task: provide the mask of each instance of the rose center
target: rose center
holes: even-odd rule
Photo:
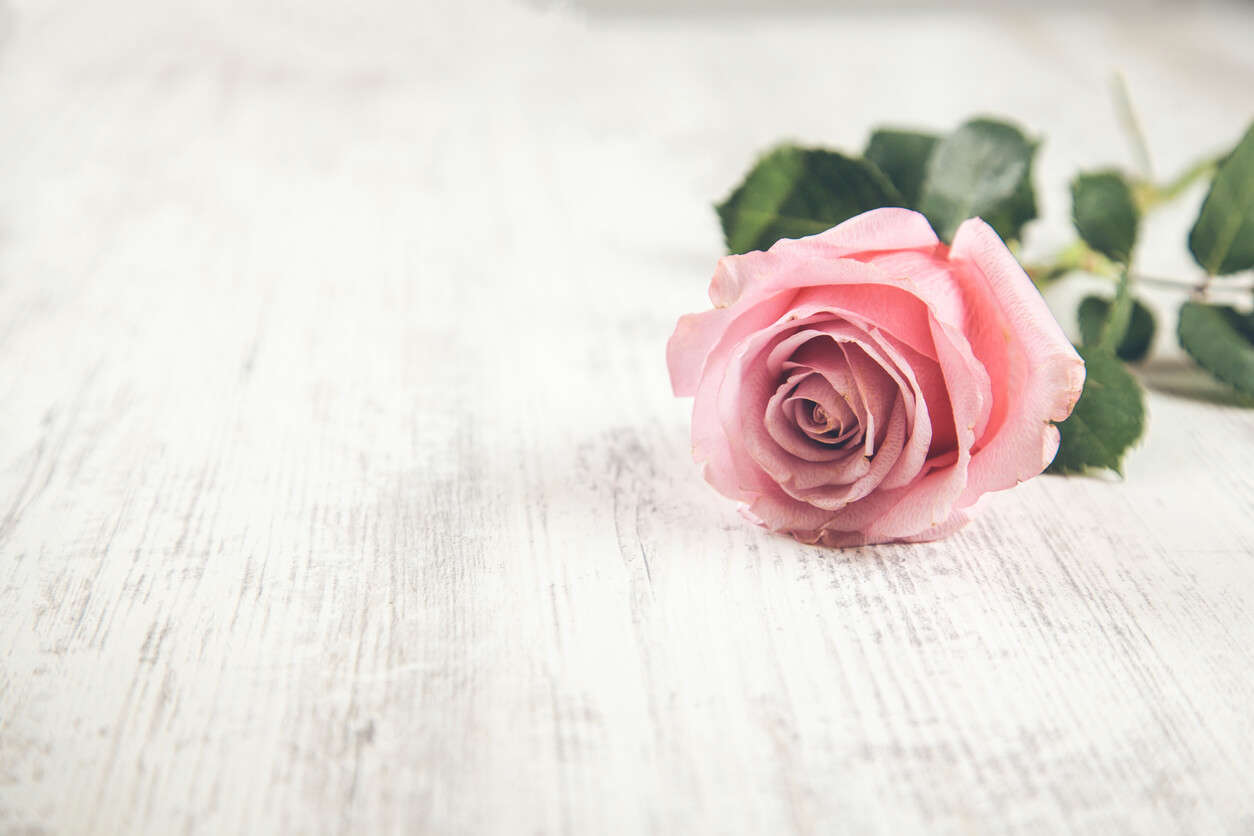
[[[859,429],[858,419],[849,407],[848,402],[837,393],[832,392],[827,405],[808,398],[799,400],[795,414],[798,428],[814,441],[833,446],[842,444],[854,437]]]

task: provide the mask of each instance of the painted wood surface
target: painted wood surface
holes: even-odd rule
[[[1254,414],[1194,377],[1161,327],[1158,358],[1140,373],[1149,386],[1150,432],[1119,479],[1044,477],[987,500],[978,521],[943,543],[826,552],[752,529],[702,483],[687,450],[687,403],[670,398],[662,347],[678,314],[699,308],[720,242],[711,207],[759,150],[782,135],[856,150],[879,121],[945,128],[971,112],[1005,113],[1045,136],[1038,178],[1046,219],[1031,232],[1040,252],[1067,240],[1066,180],[1074,170],[1129,160],[1108,100],[1109,72],[1125,71],[1162,174],[1235,140],[1254,111],[1251,7],[1147,4],[997,17],[982,9],[888,14],[630,14],[619,6],[187,3],[17,3],[6,10],[0,62],[0,832],[11,833],[1222,833],[1254,833]],[[1192,276],[1182,242],[1200,192],[1142,236],[1147,273]]]

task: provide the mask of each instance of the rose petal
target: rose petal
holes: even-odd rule
[[[986,374],[959,333],[938,321],[932,322],[939,359],[950,401],[957,438],[957,459],[951,466],[931,472],[906,488],[906,494],[874,521],[866,530],[869,537],[893,539],[917,535],[944,522],[953,512],[968,479],[968,466],[975,437],[975,426],[989,409],[990,387]]]
[[[875,276],[885,281],[873,281],[869,276],[859,283],[836,287],[811,287],[800,289],[793,303],[799,314],[816,310],[828,310],[839,313],[842,318],[866,331],[872,328],[891,335],[921,354],[935,357],[928,323],[931,315],[925,301],[906,282],[890,279],[873,267]]]
[[[818,536],[815,532],[819,531],[833,513],[787,495],[778,485],[771,485],[767,489],[756,492],[748,500],[742,510],[746,517],[758,524],[782,533],[786,533],[808,542],[815,542]]]
[[[965,299],[958,286],[947,258],[947,249],[942,245],[925,251],[910,250],[879,253],[868,256],[868,263],[891,276],[908,277],[914,293],[927,302],[933,316],[955,327],[962,327],[967,318]]]
[[[719,420],[727,437],[741,440],[740,450],[733,444],[731,457],[739,480],[746,481],[750,471],[763,470],[786,490],[791,486],[803,487],[845,482],[865,472],[871,466],[859,457],[822,462],[810,461],[792,455],[771,437],[763,423],[770,399],[777,391],[777,373],[773,373],[768,359],[778,345],[790,342],[803,342],[811,338],[811,332],[791,330],[815,324],[812,318],[796,321],[790,318],[752,336],[737,354],[727,372],[718,394]]]
[[[732,449],[718,416],[718,391],[722,384],[731,355],[739,344],[766,325],[776,321],[786,313],[793,298],[792,294],[782,293],[749,309],[739,311],[730,320],[706,358],[694,399],[692,419],[692,443],[694,460],[704,465],[703,472],[707,480],[717,490],[730,498],[742,499],[732,458]]]
[[[861,470],[851,470],[849,461],[833,462],[821,467],[806,466],[791,456],[787,445],[776,448],[783,431],[760,433],[754,419],[758,403],[751,397],[746,399],[738,416],[730,414],[735,390],[725,387],[720,394],[724,399],[725,430],[734,437],[740,431],[750,454],[789,496],[834,511],[869,494],[897,466],[907,438],[907,407],[923,407],[923,420],[917,437],[911,436],[911,476],[918,472],[931,435],[922,392],[913,381],[908,389],[901,372],[882,354],[878,342],[842,320],[813,323],[823,313],[816,313],[806,319],[806,329],[773,341],[764,369],[743,372],[756,377],[752,385],[764,390],[789,350],[799,347],[783,365],[798,369],[810,368],[827,375],[833,390],[839,392],[857,384],[863,409],[859,417],[872,433],[877,422],[883,429],[878,440],[884,443],[878,451],[867,447],[868,457],[861,459]],[[797,394],[820,400],[822,393],[812,389]],[[753,361],[749,350],[739,357],[742,363]],[[815,339],[816,330],[826,338]]]
[[[830,461],[844,456],[846,451],[828,444],[818,443],[799,426],[796,404],[804,399],[796,394],[801,384],[813,376],[814,372],[799,370],[779,386],[767,405],[763,423],[768,433],[774,441],[791,454],[805,460],[817,462]],[[856,423],[856,419],[850,412],[849,417]],[[831,390],[824,382],[825,389]]]
[[[829,264],[849,255],[885,250],[934,247],[939,241],[924,215],[902,208],[882,208],[861,214],[819,234],[798,239],[780,239],[767,252],[757,251],[723,258],[719,261],[709,287],[709,297],[716,307],[726,307],[735,304],[750,289],[760,294],[767,287],[788,286],[788,282],[781,280],[781,273],[791,272],[787,268],[799,260],[821,259]]]
[[[811,440],[811,444],[829,448],[831,440],[827,435],[834,430],[839,435],[853,435],[861,432],[861,421],[839,389],[833,386],[829,379],[811,369],[789,398],[789,402],[806,402],[815,404],[827,414],[827,420],[823,424],[817,421],[811,410],[802,409],[803,414],[794,416],[794,424]],[[809,368],[799,365],[798,369]]]
[[[938,239],[926,217],[916,211],[900,208],[881,208],[863,213],[821,233],[794,240],[783,239],[772,246],[772,252],[778,248],[781,252],[813,254],[826,258],[838,258],[879,251],[929,248],[939,244]]]
[[[723,334],[732,315],[724,309],[681,316],[667,344],[667,363],[674,395],[678,397],[690,396],[696,392],[704,366],[711,349]]]
[[[868,455],[875,454],[877,445],[882,442],[887,430],[887,421],[896,401],[900,400],[899,389],[896,380],[888,375],[883,358],[872,359],[861,341],[848,340],[841,343],[840,346],[866,408],[867,417],[866,424],[866,451]],[[904,426],[905,418],[903,413],[902,418],[904,439]]]
[[[802,499],[817,507],[833,511],[837,511],[865,497],[878,487],[886,474],[897,463],[905,438],[905,414],[903,401],[899,398],[895,403],[891,417],[885,423],[884,443],[879,451],[870,461],[870,468],[853,483],[846,485],[830,485],[792,494],[797,498]]]
[[[878,539],[861,532],[840,532],[827,530],[820,533],[819,542],[828,547],[844,548],[874,545],[887,542],[918,543],[936,540],[946,537],[966,525],[970,520],[969,514],[963,510],[956,510],[946,521],[917,535],[890,539]]]
[[[1053,317],[1034,285],[991,227],[977,218],[964,222],[956,233],[950,257],[965,279],[969,297],[986,300],[981,307],[995,307],[1000,314],[997,330],[968,328],[977,352],[998,385],[997,402],[1005,411],[990,420],[970,468],[969,481],[961,500],[965,506],[984,492],[1010,487],[1039,473],[1050,463],[1058,447],[1058,430],[1049,422],[1066,420],[1080,394],[1084,380],[1084,365]]]
[[[881,485],[881,489],[892,489],[902,486],[917,476],[929,454],[936,432],[932,416],[933,411],[944,420],[951,413],[939,368],[934,361],[924,357],[881,333],[875,332],[871,335],[892,365],[888,373],[895,371],[903,377],[897,382],[906,404],[909,429],[909,439],[893,468],[885,475]],[[926,387],[919,382],[921,378],[929,383]]]

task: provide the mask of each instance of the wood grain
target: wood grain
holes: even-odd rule
[[[971,112],[1004,112],[1046,136],[1039,178],[1047,218],[1031,234],[1040,249],[1065,241],[1067,176],[1127,158],[1104,87],[1113,66],[1125,70],[1163,174],[1236,138],[1254,109],[1248,6],[1156,6],[1155,15],[1073,10],[1011,18],[968,12],[848,16],[639,16],[534,6],[169,4],[133,0],[105,8],[23,3],[10,10],[0,61],[0,720],[0,833],[969,833],[1252,833],[1254,822],[1254,415],[1193,376],[1162,333],[1146,379],[1153,425],[1122,480],[1043,477],[987,501],[976,523],[942,543],[826,552],[753,530],[702,483],[688,456],[687,405],[670,397],[662,351],[677,314],[697,308],[720,243],[711,206],[760,147],[783,135],[855,149],[877,121],[945,127]],[[1201,194],[1143,235],[1146,273],[1189,275],[1182,237]]]

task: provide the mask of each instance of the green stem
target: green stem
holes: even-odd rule
[[[1147,143],[1131,101],[1125,77],[1119,72],[1115,72],[1112,85],[1116,115],[1125,134],[1136,162],[1136,166],[1142,176],[1148,180],[1153,177],[1152,168]]]
[[[1051,261],[1024,266],[1037,287],[1043,287],[1073,271],[1081,271],[1112,279],[1119,279],[1122,268],[1078,239],[1059,251]],[[1221,154],[1199,160],[1168,182],[1162,185],[1143,180],[1134,184],[1135,200],[1143,214],[1176,199],[1198,181],[1212,176],[1225,156]],[[1208,280],[1197,283],[1178,283],[1195,292],[1204,292],[1208,286]],[[1173,281],[1148,279],[1150,283],[1165,283]],[[1147,277],[1134,276],[1136,281]]]
[[[1082,272],[1117,281],[1121,279],[1121,267],[1098,254],[1091,252],[1078,241],[1061,251],[1058,259],[1051,263],[1025,264],[1024,268],[1037,287],[1042,289],[1071,272]],[[1205,296],[1212,288],[1228,291],[1254,290],[1254,274],[1246,273],[1223,276],[1202,276],[1194,280],[1179,278],[1130,273],[1128,277],[1130,285],[1140,284],[1184,292],[1197,296]]]
[[[1043,287],[1072,272],[1079,271],[1089,273],[1108,278],[1118,278],[1122,268],[1091,248],[1080,239],[1076,239],[1057,253],[1052,261],[1024,265],[1024,269],[1038,287]]]
[[[1196,182],[1212,176],[1226,155],[1222,154],[1197,161],[1174,179],[1162,185],[1148,183],[1140,184],[1141,207],[1143,211],[1152,209],[1162,204],[1175,200]]]
[[[1120,275],[1115,298],[1109,309],[1099,337],[1099,346],[1114,352],[1123,340],[1130,324],[1133,306],[1132,285],[1133,279],[1126,268]]]

